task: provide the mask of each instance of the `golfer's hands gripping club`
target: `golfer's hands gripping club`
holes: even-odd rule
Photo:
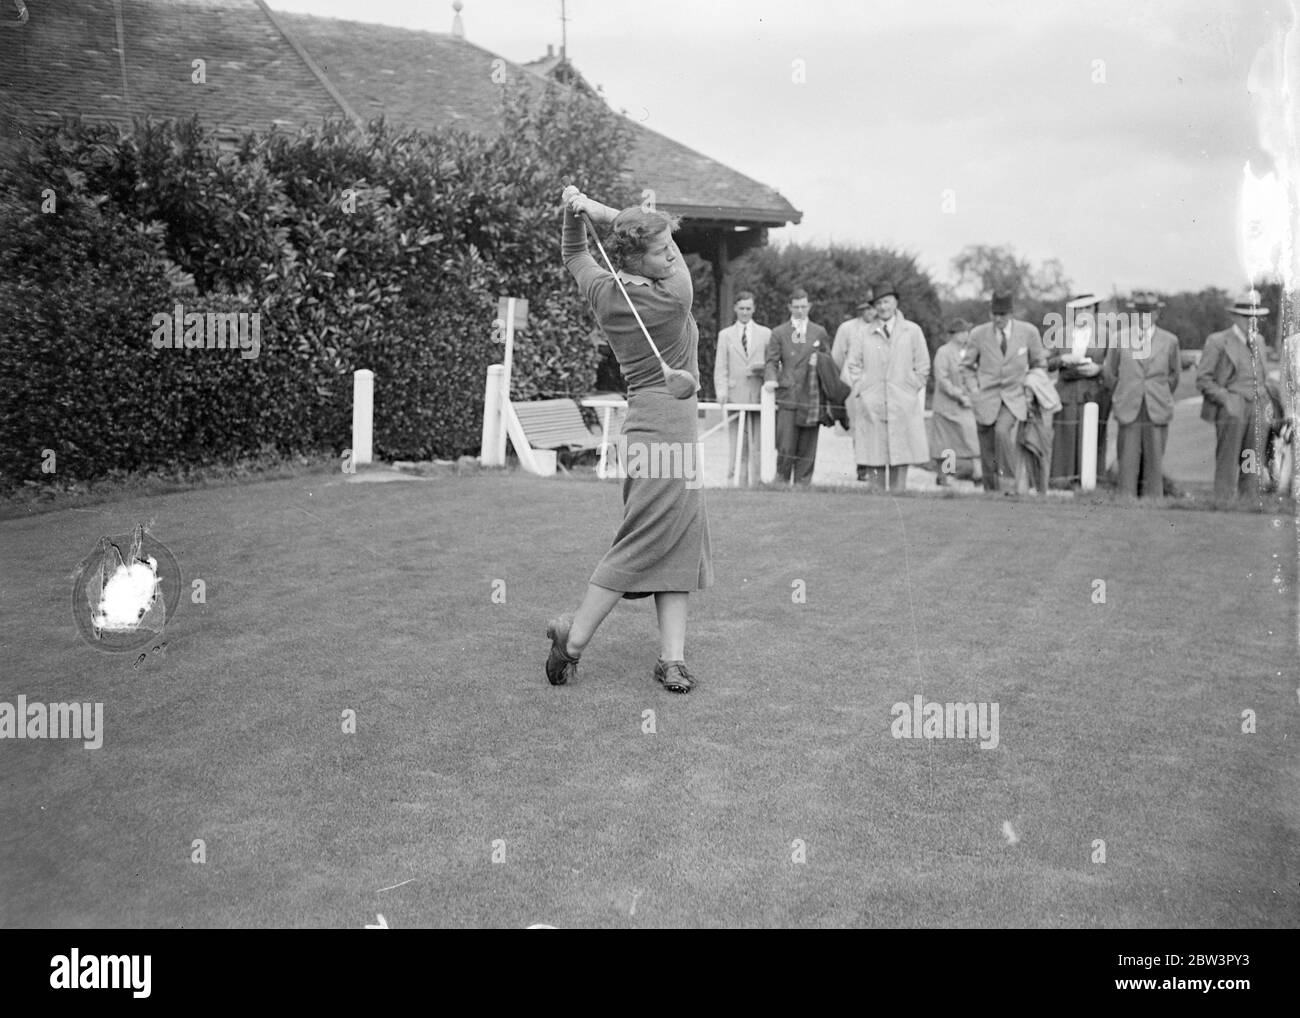
[[[571,184],[564,187],[561,198],[563,207],[578,217],[586,217],[596,223],[608,223],[612,221],[617,211],[587,197],[577,186]]]

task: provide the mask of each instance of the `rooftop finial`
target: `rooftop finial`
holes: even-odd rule
[[[462,0],[453,0],[452,7],[455,12],[453,20],[452,31],[452,37],[459,39],[464,39],[464,28],[460,12],[463,8]]]

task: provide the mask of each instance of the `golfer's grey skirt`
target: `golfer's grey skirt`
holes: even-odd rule
[[[713,585],[710,540],[699,443],[696,398],[678,399],[656,387],[629,392],[628,411],[619,450],[628,474],[623,483],[623,519],[611,547],[592,574],[591,583],[634,597],[661,591],[693,591]]]

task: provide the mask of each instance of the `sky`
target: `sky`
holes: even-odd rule
[[[1212,285],[1239,292],[1248,279],[1239,213],[1247,163],[1253,177],[1278,166],[1261,144],[1259,96],[1247,89],[1252,66],[1296,18],[1292,0],[1137,2],[1126,0],[668,0],[646,5],[620,0],[567,0],[567,52],[577,69],[626,115],[774,188],[804,214],[799,225],[771,231],[771,242],[881,244],[911,252],[937,283],[954,282],[950,261],[968,244],[1007,245],[1034,263],[1059,258],[1075,291],[1108,295],[1145,287],[1172,293]],[[466,40],[520,64],[561,43],[561,0],[462,0]],[[442,0],[268,0],[274,9],[448,33],[453,5]]]

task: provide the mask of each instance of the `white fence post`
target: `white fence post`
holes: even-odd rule
[[[514,339],[516,307],[516,298],[505,298],[503,312],[505,345],[500,407],[502,415],[497,437],[496,456],[498,465],[504,466],[506,462],[506,443],[509,427],[505,411],[509,401]]]
[[[775,390],[764,386],[760,396],[760,478],[763,483],[773,483],[776,477],[776,403]]]
[[[500,440],[500,432],[503,427],[502,394],[502,386],[504,374],[504,364],[493,364],[488,367],[485,387],[480,462],[483,466],[504,466],[503,461],[498,460],[498,450],[503,444]]]
[[[1096,489],[1098,458],[1098,447],[1099,407],[1096,402],[1088,402],[1083,407],[1080,478],[1082,491],[1090,492]],[[1099,454],[1105,457],[1105,449]]]
[[[358,465],[369,464],[373,461],[373,371],[366,369],[359,369],[354,372],[354,388],[352,434],[353,463]]]

